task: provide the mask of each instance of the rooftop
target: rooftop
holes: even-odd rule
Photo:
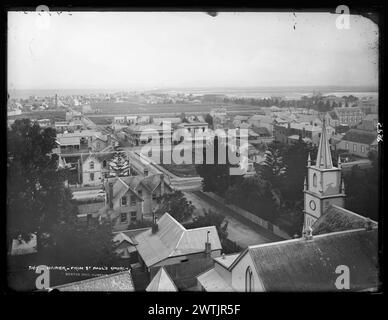
[[[98,292],[127,291],[135,291],[130,271],[125,271],[117,273],[111,274],[80,281],[58,286],[52,289],[57,289],[60,291],[94,291]]]
[[[312,240],[306,240],[302,238],[249,247],[247,250],[251,257],[266,291],[337,291],[335,284],[338,276],[335,271],[338,266],[345,265],[350,268],[350,290],[355,291],[365,290],[378,287],[379,283],[378,276],[378,249],[377,245],[378,237],[377,228],[370,231],[363,229],[337,232],[314,236]]]
[[[369,219],[353,212],[345,209],[341,207],[335,205],[331,205],[320,218],[316,221],[312,227],[313,229],[313,234],[316,235],[334,232],[356,229],[365,227],[365,226]],[[374,221],[370,220],[372,224],[375,228],[378,224]]]
[[[166,270],[162,267],[161,267],[153,278],[149,284],[146,289],[147,292],[174,292],[178,291],[178,289]]]
[[[187,230],[169,214],[165,213],[158,221],[158,231],[152,234],[152,230],[148,230],[135,236],[135,240],[138,244],[137,249],[144,262],[148,267],[168,258],[189,254],[197,253],[205,251],[205,245],[209,230],[209,242],[210,240],[212,250],[220,250],[222,249],[216,228],[213,226]]]
[[[377,133],[362,130],[356,129],[350,129],[345,135],[342,140],[347,141],[371,145],[376,139],[377,137]]]

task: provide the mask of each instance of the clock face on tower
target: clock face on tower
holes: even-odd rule
[[[313,209],[313,212],[316,208],[316,204],[312,199],[309,203],[309,205],[312,211]]]

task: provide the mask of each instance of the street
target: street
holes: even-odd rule
[[[252,226],[246,221],[242,222],[242,219],[237,219],[232,215],[236,215],[230,209],[215,201],[207,197],[204,193],[198,191],[196,192],[184,192],[185,195],[188,201],[191,201],[196,208],[194,215],[202,215],[204,209],[209,210],[209,209],[225,216],[228,223],[228,238],[244,248],[253,245],[282,240],[263,228],[256,226]]]

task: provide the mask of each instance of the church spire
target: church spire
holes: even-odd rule
[[[320,138],[319,146],[317,155],[316,164],[316,168],[331,169],[333,166],[330,148],[329,142],[327,136],[327,132],[326,128],[325,119],[323,119],[322,124],[322,132]]]

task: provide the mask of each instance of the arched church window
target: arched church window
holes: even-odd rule
[[[317,177],[316,173],[314,173],[313,178],[313,186],[316,187],[317,187]]]
[[[253,288],[253,275],[252,271],[250,267],[249,266],[246,270],[245,279],[245,291],[247,292],[251,292]]]

